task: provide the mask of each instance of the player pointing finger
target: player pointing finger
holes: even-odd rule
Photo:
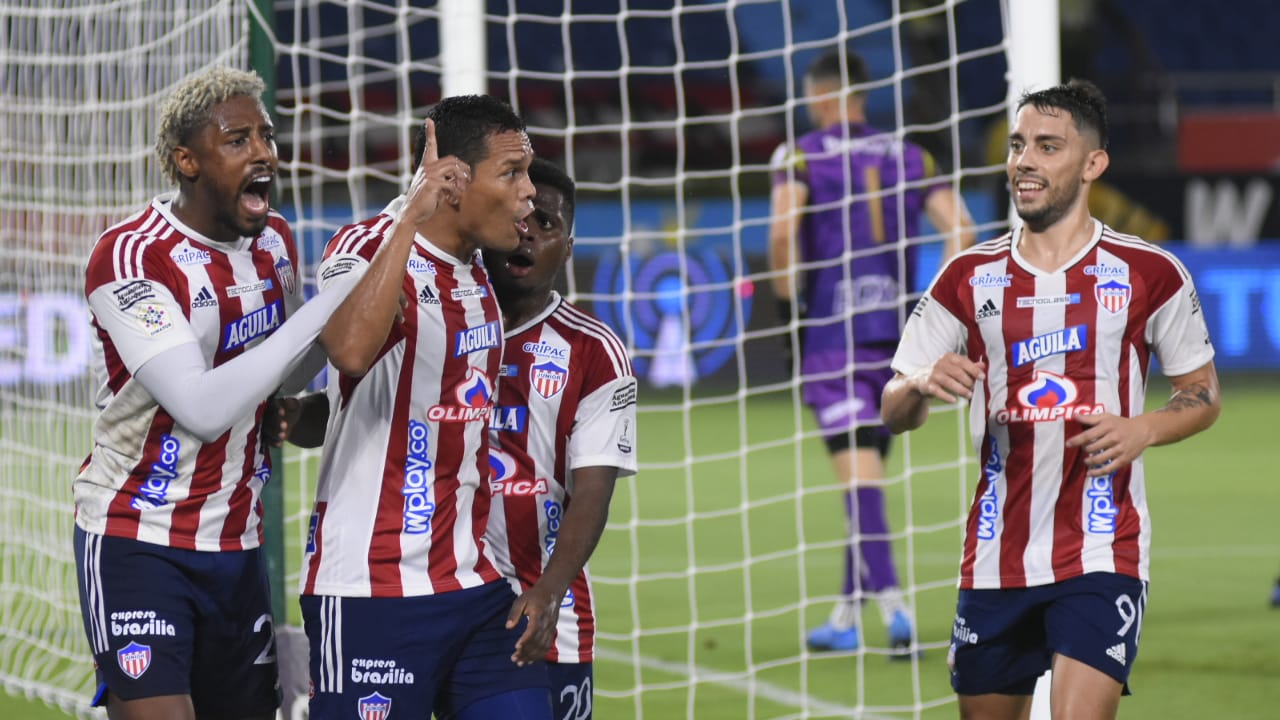
[[[406,209],[418,224],[428,220],[442,202],[457,204],[470,180],[470,166],[453,155],[439,158],[434,122],[428,118],[424,123],[426,140],[424,145],[422,162],[417,167],[406,195]]]

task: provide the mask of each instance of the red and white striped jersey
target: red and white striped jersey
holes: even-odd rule
[[[259,492],[270,475],[269,456],[260,448],[259,431],[264,402],[212,443],[205,443],[179,425],[133,376],[138,368],[161,352],[196,341],[212,368],[229,361],[271,334],[303,301],[295,275],[299,257],[286,221],[273,212],[263,233],[228,245],[205,238],[172,215],[169,196],[159,197],[140,213],[105,231],[98,239],[87,265],[85,289],[95,330],[94,365],[99,387],[95,403],[101,412],[93,428],[94,447],[73,487],[78,525],[86,531],[185,549],[208,551],[250,549],[261,544]]]
[[[1171,254],[1133,236],[1120,235],[1096,222],[1093,240],[1057,272],[1044,272],[1024,261],[1011,235],[975,246],[951,260],[909,318],[892,368],[907,375],[924,369],[949,350],[986,362],[986,375],[976,385],[970,407],[970,431],[982,472],[967,520],[959,583],[961,588],[1013,588],[1049,584],[1099,570],[1148,580],[1151,526],[1142,458],[1110,476],[1088,479],[1085,451],[1064,444],[1085,428],[1074,418],[1103,411],[1128,418],[1143,413],[1150,357],[1154,352],[1167,376],[1178,376],[1205,366],[1214,353],[1192,280],[1184,266]]]
[[[555,547],[562,517],[572,501],[572,471],[579,468],[605,466],[618,468],[620,477],[636,473],[635,435],[637,383],[623,344],[606,325],[555,295],[549,307],[539,316],[507,334],[498,388],[498,402],[491,424],[492,507],[487,536],[499,569],[526,590],[538,580]],[[572,583],[562,603],[555,641],[546,660],[569,663],[593,661],[595,624],[588,572],[585,568]]]
[[[472,587],[500,580],[482,536],[489,511],[488,425],[501,352],[502,330],[497,302],[478,254],[468,262],[462,262],[418,235],[408,260],[402,285],[417,306],[406,310],[404,322],[394,325],[375,362],[362,378],[343,376],[330,367],[328,390],[330,416],[306,547],[302,579],[302,594],[366,597],[420,596]],[[379,247],[387,240],[405,201],[401,196],[373,219],[341,228],[330,242],[318,271],[321,293],[343,277],[348,283],[366,271]]]

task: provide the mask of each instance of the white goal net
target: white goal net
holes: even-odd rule
[[[613,326],[628,344],[642,379],[638,476],[619,483],[606,533],[592,561],[599,625],[595,710],[600,718],[953,717],[946,666],[963,514],[973,492],[972,463],[959,414],[940,409],[924,431],[893,441],[885,487],[895,564],[917,632],[919,655],[892,661],[875,601],[862,610],[863,646],[858,651],[817,653],[805,648],[805,633],[825,620],[840,591],[847,534],[843,493],[797,381],[781,360],[782,336],[797,330],[775,319],[766,254],[771,153],[810,129],[799,77],[818,53],[844,44],[867,59],[869,123],[930,150],[947,180],[963,192],[986,237],[1003,226],[991,192],[1003,180],[986,147],[991,129],[1005,115],[1005,38],[1002,0],[489,0],[478,33],[456,39],[484,45],[486,91],[509,99],[527,121],[536,152],[564,165],[580,183],[574,259],[565,289],[572,299]],[[84,260],[95,234],[163,189],[150,151],[156,109],[167,88],[208,63],[249,66],[248,27],[265,19],[276,56],[275,113],[281,149],[281,205],[312,269],[333,229],[377,212],[408,181],[410,131],[442,93],[441,12],[434,4],[390,0],[241,2],[0,0],[0,141],[4,156],[0,262],[0,684],[82,712],[92,683],[71,565],[70,481],[87,451],[92,399],[81,283]],[[317,467],[314,453],[289,452],[286,473],[287,618],[278,625],[297,625],[296,576]],[[936,268],[941,237],[929,230],[902,242],[921,248],[921,272],[901,279],[909,301]]]
[[[0,2],[0,685],[11,692],[43,699],[70,712],[84,711],[93,690],[92,669],[80,614],[73,563],[71,482],[88,453],[95,387],[90,375],[91,331],[83,295],[83,268],[95,238],[105,227],[134,212],[164,188],[152,149],[157,107],[171,88],[193,71],[214,64],[244,65],[247,60],[246,12],[240,3],[211,0],[4,0]],[[27,717],[19,710],[7,717]]]

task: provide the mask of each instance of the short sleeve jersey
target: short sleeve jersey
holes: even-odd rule
[[[1175,376],[1202,368],[1215,354],[1191,277],[1175,256],[1135,237],[1116,233],[1096,221],[1092,241],[1055,273],[1042,271],[1023,260],[1011,235],[976,246],[958,255],[944,268],[909,320],[892,368],[906,375],[919,371],[950,350],[986,363],[986,375],[977,383],[970,406],[970,429],[982,472],[966,523],[960,588],[1015,588],[1060,582],[1090,572],[1106,571],[1148,580],[1151,525],[1142,457],[1109,476],[1088,479],[1086,452],[1064,444],[1085,429],[1076,418],[1101,411],[1129,418],[1142,413],[1151,355],[1159,358],[1164,374]]]
[[[229,244],[210,240],[178,220],[171,211],[171,197],[161,196],[140,213],[105,231],[98,239],[87,265],[85,287],[94,329],[94,369],[100,386],[95,400],[100,413],[93,427],[93,451],[73,485],[77,524],[87,532],[129,538],[178,548],[207,551],[250,549],[262,543],[259,494],[270,475],[269,457],[260,446],[259,427],[265,402],[209,444],[182,427],[134,378],[137,369],[164,351],[195,342],[212,368],[229,361],[270,335],[303,300],[297,280],[298,254],[286,221],[274,212],[262,233]]]
[[[563,515],[573,500],[572,471],[582,467],[607,466],[618,468],[620,477],[636,472],[636,380],[622,342],[609,327],[554,294],[552,303],[542,314],[507,334],[498,388],[498,403],[491,425],[492,504],[488,535],[499,569],[526,589],[537,581],[554,550]],[[552,662],[592,662],[594,647],[595,623],[589,574],[585,568],[572,583],[562,603],[556,639],[546,659]]]
[[[403,291],[415,301],[405,311],[405,321],[395,324],[369,371],[359,379],[330,371],[327,392],[331,414],[320,464],[316,498],[306,543],[302,579],[302,594],[366,597],[420,596],[472,587],[500,579],[482,537],[490,505],[488,425],[501,353],[502,329],[497,303],[478,254],[463,262],[417,235],[405,269]],[[318,272],[321,293],[362,276],[389,235],[405,201],[401,196],[373,219],[341,228],[330,241]]]
[[[900,312],[915,264],[916,246],[902,243],[919,235],[919,222],[928,194],[947,186],[937,175],[934,159],[919,146],[860,123],[838,125],[804,134],[792,146],[780,145],[773,158],[773,184],[796,182],[808,188],[808,200],[799,230],[797,257],[807,266],[803,276],[803,294],[809,321],[804,336],[805,358],[834,353],[836,362],[848,355],[853,343],[896,343],[901,326]],[[808,368],[806,372],[822,372],[825,367]]]

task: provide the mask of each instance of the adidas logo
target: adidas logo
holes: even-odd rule
[[[1126,651],[1124,643],[1120,643],[1106,650],[1106,654],[1118,662],[1123,665],[1126,663]]]
[[[990,318],[1000,316],[1001,312],[996,306],[992,299],[988,298],[982,306],[977,311],[975,320],[979,321]]]
[[[216,299],[207,286],[201,289],[191,301],[191,308],[197,308],[216,307],[218,303]]]
[[[418,297],[418,302],[421,304],[440,304],[440,300],[435,295],[428,286],[423,286],[423,287]]]

